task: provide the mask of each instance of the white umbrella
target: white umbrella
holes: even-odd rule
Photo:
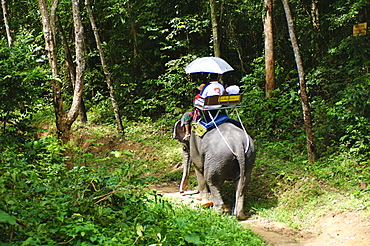
[[[211,73],[222,74],[229,71],[233,71],[234,70],[226,61],[221,58],[217,57],[203,57],[197,59],[193,61],[187,66],[185,70],[186,74],[195,73],[202,73],[200,72],[207,73]]]

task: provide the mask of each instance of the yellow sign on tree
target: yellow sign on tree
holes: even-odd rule
[[[353,26],[353,36],[362,35],[366,35],[367,27],[367,22],[363,22],[365,23],[360,23],[356,25]]]

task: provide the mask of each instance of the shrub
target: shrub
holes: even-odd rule
[[[55,245],[59,244],[80,245],[216,245],[239,245],[247,243],[249,245],[263,245],[262,241],[248,230],[243,229],[233,218],[224,217],[211,210],[200,211],[174,205],[155,192],[148,190],[140,177],[142,173],[142,162],[133,158],[125,158],[121,155],[111,158],[95,159],[94,165],[77,165],[71,170],[66,170],[61,153],[62,149],[55,138],[51,135],[45,139],[29,140],[24,144],[18,141],[12,144],[2,145],[3,150],[0,154],[0,160],[2,164],[0,168],[0,242],[6,245]],[[88,158],[76,163],[85,163],[92,158]],[[214,237],[207,237],[211,231]]]

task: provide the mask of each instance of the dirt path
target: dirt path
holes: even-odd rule
[[[311,231],[301,231],[297,232],[282,223],[268,220],[268,219],[253,216],[247,220],[241,222],[242,226],[250,229],[262,237],[265,241],[271,245],[282,246],[288,246],[292,245],[303,246],[370,246],[370,217],[362,218],[358,212],[354,211],[349,211],[335,214],[330,214],[322,218]],[[189,204],[189,206],[196,206],[200,203],[197,199],[197,194],[193,191],[187,191],[183,195],[178,192],[178,187],[174,184],[163,184],[155,186],[155,189],[164,196],[179,202]]]

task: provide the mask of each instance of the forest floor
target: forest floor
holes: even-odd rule
[[[316,223],[314,227],[304,231],[298,231],[280,222],[270,220],[253,214],[249,219],[240,222],[243,227],[249,228],[265,240],[269,245],[280,246],[296,245],[299,246],[370,246],[370,217],[366,217],[359,211],[351,211],[339,212],[334,210],[324,216]],[[128,150],[135,153],[143,147],[139,142],[130,142],[113,141],[108,135],[98,140],[102,144],[97,146],[92,145],[92,141],[86,141],[93,138],[84,134],[79,134],[75,140],[80,144],[82,149],[88,150],[93,153],[100,152],[108,153],[113,150]],[[169,198],[180,203],[185,203],[191,206],[196,206],[201,203],[196,199],[197,195],[194,191],[188,191],[183,194],[179,194],[179,184],[176,182],[169,182],[153,185],[154,189],[165,197]],[[142,157],[150,161],[149,157],[151,152],[150,148],[145,148],[145,152]]]
[[[280,222],[273,221],[253,215],[249,219],[240,222],[243,227],[250,229],[260,236],[264,241],[270,245],[283,246],[295,245],[300,246],[366,246],[370,245],[370,218],[364,218],[358,211],[349,211],[345,212],[333,212],[321,218],[315,226],[308,231],[297,231]],[[196,206],[201,203],[196,199],[197,195],[195,191],[187,191],[183,194],[180,194],[176,183],[163,183],[154,187],[157,191],[165,197],[178,202],[188,204],[191,206]]]

